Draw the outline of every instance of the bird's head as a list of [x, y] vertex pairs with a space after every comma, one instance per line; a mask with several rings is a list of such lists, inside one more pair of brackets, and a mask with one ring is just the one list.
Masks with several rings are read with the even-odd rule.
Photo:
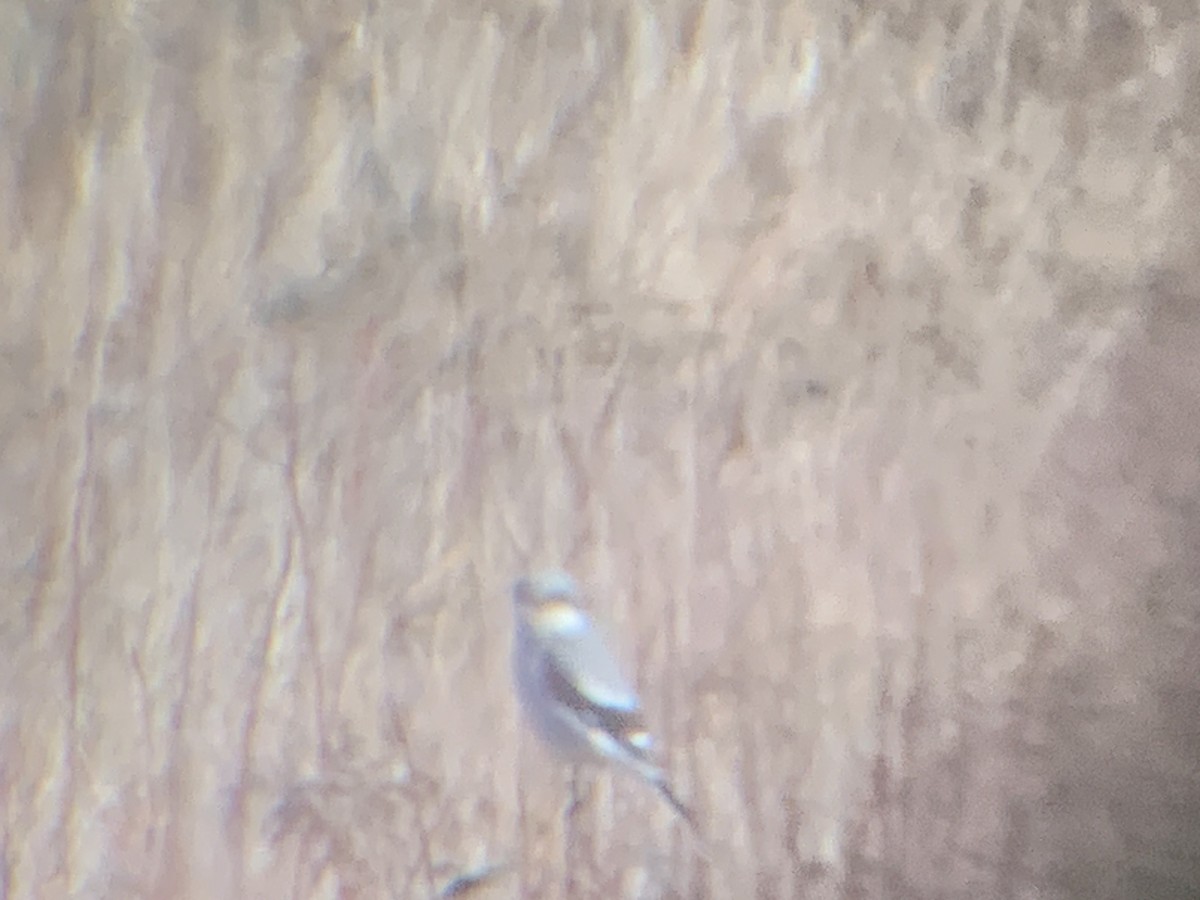
[[517, 580], [512, 587], [513, 600], [518, 609], [531, 613], [548, 605], [560, 604], [573, 605], [578, 597], [578, 587], [573, 578], [563, 570], [547, 570]]

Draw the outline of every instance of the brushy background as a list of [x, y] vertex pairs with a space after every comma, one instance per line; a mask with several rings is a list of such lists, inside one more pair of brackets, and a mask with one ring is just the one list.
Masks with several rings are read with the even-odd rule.
[[[899, 0], [893, 3], [690, 0], [224, 2], [9, 0], [0, 15], [0, 748], [0, 898], [384, 897], [981, 898], [1196, 898], [1200, 891], [1200, 28], [1194, 4], [1177, 0]], [[544, 564], [569, 566], [624, 649], [677, 785], [706, 822], [707, 856], [655, 796], [629, 780], [581, 772], [576, 815], [563, 816], [571, 778], [520, 726], [508, 679], [510, 580]]]

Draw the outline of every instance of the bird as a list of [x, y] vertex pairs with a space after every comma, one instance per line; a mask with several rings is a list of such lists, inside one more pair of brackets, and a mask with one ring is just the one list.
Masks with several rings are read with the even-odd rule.
[[613, 764], [653, 787], [698, 835], [697, 821], [691, 809], [678, 798], [655, 754], [655, 744], [644, 720], [640, 700], [589, 616], [578, 607], [579, 589], [574, 579], [562, 570], [550, 570], [517, 579], [512, 588], [515, 618], [513, 646], [513, 676], [519, 700], [529, 724], [549, 748], [570, 763]]

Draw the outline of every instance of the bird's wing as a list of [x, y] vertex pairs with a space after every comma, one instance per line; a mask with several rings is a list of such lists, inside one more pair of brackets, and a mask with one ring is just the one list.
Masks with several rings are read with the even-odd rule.
[[557, 702], [571, 709], [579, 719], [590, 729], [600, 729], [623, 744], [628, 744], [644, 729], [640, 707], [636, 704], [636, 697], [630, 702], [615, 704], [601, 700], [597, 695], [570, 678], [554, 657], [548, 655], [544, 664], [544, 674], [549, 691]]
[[629, 710], [638, 708], [639, 702], [636, 693], [620, 669], [617, 661], [605, 642], [584, 613], [566, 603], [543, 606], [532, 623], [539, 641], [556, 672], [591, 702], [604, 706]]
[[556, 701], [570, 708], [590, 728], [604, 732], [626, 753], [645, 760], [652, 748], [644, 726], [640, 704], [636, 693], [621, 671], [614, 656], [584, 615], [575, 610], [539, 621], [540, 642], [545, 651], [543, 671], [547, 686]]

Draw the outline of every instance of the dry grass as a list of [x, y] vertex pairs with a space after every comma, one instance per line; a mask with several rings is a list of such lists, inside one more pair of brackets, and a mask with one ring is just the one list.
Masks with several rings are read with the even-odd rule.
[[[1200, 895], [1200, 567], [1200, 264], [1200, 23], [1190, 3], [1064, 0], [899, 3], [549, 2], [117, 4], [28, 1], [0, 11], [3, 128], [0, 132], [0, 510], [0, 897], [430, 897], [452, 883], [478, 897], [1185, 898]], [[566, 563], [625, 642], [678, 783], [708, 824], [707, 858], [648, 791], [600, 776], [578, 818], [563, 819], [568, 777], [519, 727], [508, 683], [508, 582], [522, 569]]]

